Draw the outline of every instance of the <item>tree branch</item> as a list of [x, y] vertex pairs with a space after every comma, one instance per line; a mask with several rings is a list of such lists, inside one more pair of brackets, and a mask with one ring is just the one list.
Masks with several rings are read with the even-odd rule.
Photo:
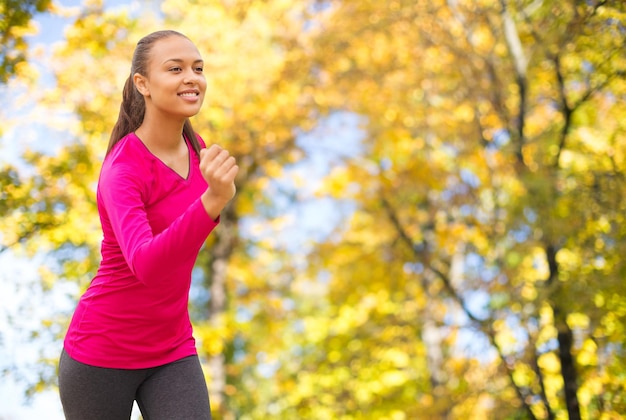
[[554, 166], [557, 167], [559, 166], [560, 157], [565, 146], [567, 135], [570, 129], [573, 110], [569, 105], [567, 99], [564, 77], [561, 70], [560, 61], [560, 56], [557, 54], [552, 58], [555, 66], [555, 73], [557, 81], [558, 90], [561, 108], [564, 118], [564, 122], [559, 137], [559, 143], [555, 159]]
[[540, 387], [540, 395], [542, 403], [547, 413], [547, 420], [554, 420], [556, 417], [551, 407], [546, 393], [545, 384], [542, 372], [538, 364], [538, 356], [535, 345], [533, 346], [532, 365], [533, 370], [537, 376]]
[[503, 26], [505, 40], [511, 56], [515, 73], [515, 77], [519, 92], [519, 107], [515, 130], [516, 130], [517, 144], [516, 156], [519, 163], [524, 165], [523, 152], [523, 148], [525, 141], [525, 125], [527, 94], [527, 71], [528, 61], [522, 47], [522, 44], [513, 19], [508, 9], [506, 0], [500, 0], [501, 8], [501, 15]]
[[426, 240], [423, 245], [414, 243], [407, 231], [404, 228], [394, 208], [385, 197], [381, 197], [381, 201], [389, 219], [394, 227], [400, 238], [411, 250], [415, 257], [423, 261], [425, 269], [433, 273], [436, 277], [440, 279], [449, 294], [471, 321], [478, 326], [478, 330], [485, 334], [491, 344], [496, 350], [498, 355], [502, 362], [508, 377], [516, 393], [530, 420], [536, 420], [536, 417], [527, 401], [528, 399], [521, 387], [517, 385], [513, 377], [514, 367], [510, 366], [502, 349], [496, 341], [495, 333], [489, 320], [480, 320], [470, 311], [462, 297], [458, 294], [448, 276], [442, 271], [433, 266], [428, 255]]

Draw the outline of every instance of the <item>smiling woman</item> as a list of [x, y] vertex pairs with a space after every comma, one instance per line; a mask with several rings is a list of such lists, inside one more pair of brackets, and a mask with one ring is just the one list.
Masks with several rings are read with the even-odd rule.
[[[198, 113], [202, 105], [206, 88], [206, 81], [203, 74], [203, 62], [195, 45], [185, 37], [171, 36], [160, 41], [158, 50], [152, 52], [149, 66], [144, 72], [136, 71], [131, 75], [136, 91], [142, 95], [145, 102], [145, 111], [142, 123], [134, 132], [152, 153], [182, 177], [187, 179], [189, 167], [188, 152], [185, 142], [181, 141], [180, 126], [188, 124], [191, 131], [187, 118]], [[199, 151], [198, 140], [190, 133], [186, 133], [194, 150]], [[116, 140], [112, 137], [111, 141], [114, 145]]]
[[135, 51], [130, 74], [124, 88], [119, 117], [112, 133], [98, 183], [97, 202], [103, 229], [102, 258], [97, 274], [79, 302], [67, 332], [59, 367], [59, 389], [66, 419], [129, 420], [134, 400], [146, 419], [207, 419], [211, 417], [207, 388], [197, 354], [188, 311], [189, 290], [194, 262], [207, 237], [219, 223], [220, 212], [235, 195], [234, 179], [239, 168], [228, 152], [215, 145], [205, 149], [203, 139], [193, 131], [189, 118], [200, 111], [206, 89], [202, 59], [195, 45], [185, 35], [172, 31], [158, 31], [140, 40]]

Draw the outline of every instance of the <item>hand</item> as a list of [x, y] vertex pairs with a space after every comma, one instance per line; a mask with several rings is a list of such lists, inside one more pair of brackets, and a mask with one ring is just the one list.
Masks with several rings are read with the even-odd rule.
[[202, 174], [209, 186], [205, 193], [201, 197], [205, 208], [210, 216], [215, 219], [228, 202], [234, 197], [236, 190], [234, 181], [239, 169], [234, 158], [230, 155], [228, 151], [215, 144], [209, 147], [200, 151], [200, 163], [199, 167]]

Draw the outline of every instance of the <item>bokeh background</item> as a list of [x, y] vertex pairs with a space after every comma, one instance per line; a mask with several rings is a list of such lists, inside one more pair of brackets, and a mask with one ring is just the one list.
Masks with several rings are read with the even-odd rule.
[[87, 286], [99, 262], [100, 227], [95, 202], [97, 177], [137, 39], [154, 30], [166, 28], [182, 31], [196, 43], [205, 59], [208, 88], [204, 108], [193, 120], [194, 128], [209, 142], [228, 148], [239, 160], [238, 194], [204, 247], [194, 272], [190, 307], [216, 419], [388, 419], [620, 419], [626, 411], [626, 48], [626, 4], [619, 0], [158, 0], [146, 1], [0, 0], [0, 419], [63, 418], [56, 395], [56, 366], [64, 332], [77, 298]]

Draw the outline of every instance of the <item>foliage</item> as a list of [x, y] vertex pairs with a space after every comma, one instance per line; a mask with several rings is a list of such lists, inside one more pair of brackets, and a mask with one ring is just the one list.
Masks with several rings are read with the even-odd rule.
[[32, 19], [36, 14], [51, 10], [52, 4], [51, 0], [0, 0], [0, 83], [6, 83], [11, 76], [19, 72], [19, 67], [26, 63], [26, 54], [28, 47], [25, 36], [33, 32]]
[[[111, 12], [92, 2], [68, 29], [64, 43], [55, 53], [56, 88], [46, 95], [45, 104], [71, 109], [80, 119], [69, 144], [56, 157], [30, 153], [27, 157], [36, 175], [27, 183], [14, 166], [2, 178], [3, 246], [23, 243], [27, 251], [49, 249], [60, 264], [52, 267], [51, 289], [63, 279], [86, 285], [97, 264], [98, 229], [93, 189], [135, 42], [150, 30], [165, 26], [182, 31], [197, 43], [207, 62], [208, 97], [193, 126], [208, 141], [228, 146], [242, 166], [237, 199], [222, 215], [222, 225], [207, 243], [195, 273], [192, 310], [200, 352], [206, 364], [216, 418], [405, 419], [413, 418], [614, 419], [624, 412], [625, 270], [623, 259], [626, 229], [625, 129], [625, 5], [616, 1], [493, 1], [338, 0], [334, 1], [226, 0], [207, 3], [166, 0], [158, 15], [143, 9], [140, 22], [123, 11]], [[338, 161], [335, 156], [322, 183], [307, 171], [306, 161], [322, 135], [337, 145], [349, 141], [338, 131], [318, 129], [329, 121], [343, 122], [356, 114], [363, 143]], [[350, 211], [329, 233], [298, 242], [292, 234], [318, 221], [289, 218], [304, 199], [320, 206], [315, 217], [331, 219], [321, 207], [323, 200], [334, 202], [333, 212]], [[313, 149], [303, 149], [297, 137], [310, 136]]]
[[[624, 229], [620, 213], [624, 206], [624, 129], [614, 116], [624, 112], [624, 6], [614, 2], [581, 5], [573, 2], [404, 2], [385, 3], [344, 1], [332, 2], [317, 52], [325, 87], [337, 99], [328, 106], [346, 107], [368, 118], [368, 154], [354, 158], [347, 168], [338, 169], [327, 183], [327, 194], [339, 198], [356, 185], [350, 198], [362, 204], [338, 243], [320, 245], [316, 264], [333, 273], [331, 320], [380, 289], [389, 291], [383, 302], [393, 307], [385, 321], [367, 322], [353, 330], [353, 337], [380, 325], [396, 326], [407, 302], [412, 302], [423, 340], [415, 339], [414, 349], [432, 334], [440, 339], [426, 349], [430, 379], [415, 396], [425, 417], [475, 418], [487, 403], [500, 418], [615, 418], [623, 407], [621, 397], [605, 387], [608, 358], [601, 362], [593, 353], [622, 355], [623, 335], [608, 333], [602, 325], [617, 314], [606, 306], [607, 294], [622, 305], [624, 265], [620, 260]], [[348, 366], [360, 366], [375, 353], [368, 351], [352, 358]], [[400, 348], [407, 338], [385, 342], [389, 351]], [[408, 419], [414, 417], [409, 404], [398, 401]], [[412, 378], [421, 371], [404, 367], [401, 374]], [[378, 333], [366, 335], [362, 343], [375, 343]], [[345, 340], [318, 354], [349, 346]], [[379, 404], [389, 403], [389, 395], [379, 393]], [[622, 385], [620, 372], [607, 381]], [[341, 402], [358, 401], [357, 393]], [[475, 336], [467, 345], [467, 334]]]

